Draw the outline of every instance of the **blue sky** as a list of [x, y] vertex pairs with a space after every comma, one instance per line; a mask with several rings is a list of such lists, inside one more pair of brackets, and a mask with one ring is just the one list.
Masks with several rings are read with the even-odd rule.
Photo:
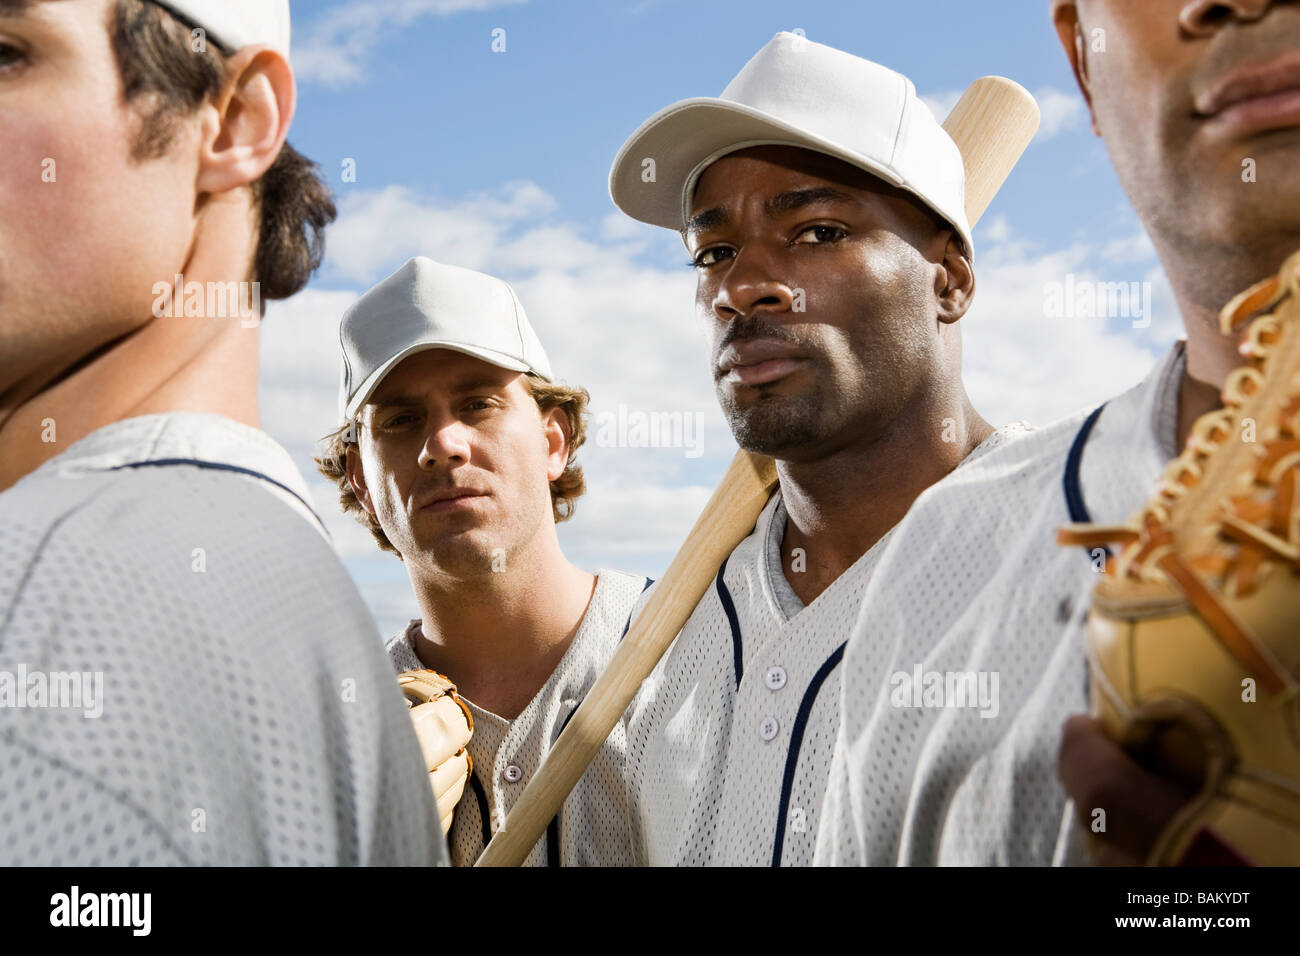
[[[698, 458], [679, 449], [587, 446], [583, 453], [591, 490], [560, 537], [571, 557], [582, 565], [660, 574], [735, 450], [712, 396], [702, 332], [692, 320], [693, 279], [677, 236], [623, 218], [607, 197], [608, 166], [625, 137], [655, 110], [688, 96], [715, 95], [778, 30], [792, 30], [904, 72], [941, 114], [977, 76], [1008, 75], [1036, 93], [1044, 113], [1044, 128], [976, 232], [978, 295], [964, 323], [967, 384], [976, 405], [995, 425], [1023, 418], [1041, 424], [1133, 385], [1179, 333], [1178, 317], [1151, 248], [1095, 139], [1048, 17], [1049, 0], [1002, 0], [988, 4], [942, 0], [775, 3], [761, 0], [582, 2], [575, 0], [294, 0], [294, 58], [301, 98], [291, 140], [324, 166], [343, 213], [330, 234], [328, 263], [307, 291], [271, 311], [264, 329], [263, 423], [310, 475], [311, 442], [332, 427], [337, 376], [336, 321], [355, 296], [417, 254], [497, 274], [515, 284], [559, 375], [592, 391], [594, 415], [624, 410], [698, 415], [704, 432]], [[331, 487], [313, 480], [316, 503], [385, 633], [416, 613], [402, 566], [338, 513]], [[1071, 276], [1083, 281], [1151, 283], [1149, 326], [1126, 318], [1054, 318], [1043, 308], [1047, 289]], [[342, 182], [343, 161], [355, 160], [356, 183]], [[497, 31], [504, 31], [505, 52], [491, 49]]]

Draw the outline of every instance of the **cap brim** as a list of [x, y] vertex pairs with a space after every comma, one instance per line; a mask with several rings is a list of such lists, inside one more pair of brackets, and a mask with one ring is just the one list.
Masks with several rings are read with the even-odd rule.
[[[812, 135], [762, 111], [721, 98], [693, 98], [671, 105], [648, 119], [625, 141], [611, 168], [609, 190], [615, 205], [634, 219], [680, 232], [686, 222], [690, 192], [706, 167], [726, 154], [758, 145], [789, 145], [822, 153], [861, 168], [909, 194], [961, 233], [948, 214], [904, 183], [885, 165], [834, 141]], [[654, 181], [643, 180], [645, 159], [654, 159]]]
[[344, 408], [344, 420], [351, 421], [373, 394], [386, 375], [407, 358], [416, 353], [438, 349], [442, 349], [459, 352], [479, 359], [493, 365], [513, 371], [538, 373], [524, 362], [487, 348], [459, 343], [440, 342], [415, 344], [398, 353], [370, 374]]
[[[831, 155], [871, 172], [893, 185], [900, 185], [892, 171], [839, 144], [811, 135], [761, 111], [721, 98], [693, 98], [671, 105], [650, 118], [630, 136], [615, 159], [610, 176], [610, 195], [619, 208], [637, 220], [680, 231], [684, 224], [686, 187], [710, 164], [727, 153], [757, 145], [791, 145]], [[645, 159], [654, 160], [654, 181], [643, 181]]]

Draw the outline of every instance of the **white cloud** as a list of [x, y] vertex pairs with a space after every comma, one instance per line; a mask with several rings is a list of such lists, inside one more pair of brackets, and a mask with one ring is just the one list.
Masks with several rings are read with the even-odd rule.
[[1050, 87], [1038, 89], [1034, 94], [1041, 112], [1041, 125], [1035, 139], [1036, 143], [1046, 141], [1064, 132], [1077, 130], [1083, 127], [1087, 114], [1085, 105], [1079, 93]]
[[665, 230], [636, 220], [620, 212], [616, 211], [608, 214], [601, 220], [600, 233], [603, 239], [620, 241], [637, 240], [645, 242], [662, 238]]
[[1011, 228], [1008, 220], [1002, 215], [997, 215], [980, 223], [976, 228], [976, 234], [980, 243], [986, 243], [1002, 244], [1011, 241]]
[[[700, 485], [665, 486], [650, 472], [639, 482], [622, 482], [599, 479], [591, 482], [587, 496], [579, 502], [577, 514], [561, 529], [565, 546], [573, 560], [580, 561], [586, 556], [592, 568], [598, 565], [624, 567], [655, 577], [660, 575], [685, 538], [713, 491], [713, 486]], [[630, 522], [628, 517], [653, 515], [655, 520]]]
[[1155, 249], [1148, 233], [1143, 230], [1126, 237], [1120, 237], [1107, 241], [1102, 247], [1099, 253], [1100, 257], [1109, 262], [1123, 263], [1148, 261], [1155, 258]]
[[921, 95], [921, 100], [930, 110], [941, 124], [950, 114], [964, 92], [960, 90], [948, 90]]
[[[965, 382], [974, 404], [994, 425], [1024, 419], [1041, 426], [1083, 407], [1095, 405], [1137, 383], [1181, 333], [1181, 323], [1170, 290], [1149, 246], [1143, 247], [1136, 237], [1095, 246], [1079, 243], [1063, 249], [1045, 250], [1017, 237], [1004, 225], [1004, 241], [989, 245], [977, 265], [977, 295], [970, 313], [962, 320]], [[1140, 317], [1090, 318], [1052, 317], [1046, 306], [1050, 284], [1064, 284], [1070, 275], [1075, 283], [1135, 283], [1147, 313]], [[1115, 255], [1122, 246], [1128, 255]]]
[[[321, 17], [300, 28], [292, 49], [295, 72], [300, 81], [338, 88], [364, 82], [370, 54], [384, 39], [426, 17], [443, 17], [521, 4], [528, 0], [354, 0], [329, 7]], [[484, 37], [485, 50], [490, 38]]]
[[502, 260], [502, 249], [507, 232], [521, 222], [539, 218], [555, 209], [554, 199], [531, 182], [509, 183], [494, 192], [451, 201], [419, 196], [403, 186], [390, 186], [381, 190], [350, 192], [341, 199], [339, 220], [329, 233], [327, 265], [342, 279], [365, 284], [371, 284], [386, 265], [397, 265], [416, 253], [472, 269], [487, 270]]
[[310, 289], [283, 303], [272, 303], [262, 327], [262, 341], [260, 405], [264, 427], [286, 445], [302, 468], [310, 467], [310, 455], [316, 440], [338, 427], [337, 400], [340, 371], [340, 355], [337, 331], [340, 318], [357, 297], [356, 292], [324, 292]]
[[[1087, 115], [1085, 106], [1079, 94], [1074, 91], [1064, 91], [1054, 87], [1042, 87], [1033, 94], [1040, 108], [1041, 122], [1034, 142], [1042, 143], [1063, 133], [1082, 128]], [[948, 90], [925, 94], [920, 97], [940, 122], [944, 121], [958, 102], [964, 91]]]

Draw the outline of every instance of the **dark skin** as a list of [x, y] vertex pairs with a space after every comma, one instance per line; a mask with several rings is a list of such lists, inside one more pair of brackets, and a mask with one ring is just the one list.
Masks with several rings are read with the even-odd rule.
[[[804, 604], [810, 604], [901, 519], [919, 493], [954, 469], [993, 429], [973, 409], [961, 383], [959, 319], [968, 311], [974, 292], [974, 272], [958, 236], [907, 196], [861, 170], [833, 158], [794, 147], [763, 146], [732, 153], [710, 165], [698, 183], [684, 237], [697, 270], [697, 312], [710, 327], [712, 364], [719, 400], [740, 446], [775, 458], [789, 518], [781, 550], [786, 577]], [[802, 549], [806, 568], [795, 570], [795, 549]]]
[[[1174, 290], [1187, 332], [1187, 373], [1180, 388], [1179, 441], [1183, 443], [1198, 416], [1219, 407], [1224, 377], [1241, 362], [1236, 342], [1218, 332], [1218, 310], [1238, 292], [1273, 273], [1300, 244], [1300, 116], [1293, 91], [1274, 89], [1269, 100], [1258, 94], [1231, 107], [1221, 95], [1233, 80], [1266, 71], [1274, 78], [1300, 58], [1300, 4], [1262, 0], [1054, 0], [1053, 21], [1092, 115], [1093, 128], [1104, 140], [1122, 184], [1151, 235]], [[1107, 737], [1096, 719], [1075, 715], [1064, 724], [1058, 773], [1086, 826], [1093, 808], [1107, 808], [1107, 833], [1097, 835], [1103, 847], [1097, 861], [1128, 866], [1141, 862], [1170, 818], [1191, 795], [1182, 786], [1139, 765]], [[1255, 182], [1243, 182], [1243, 160], [1256, 163]], [[1098, 31], [1104, 31], [1106, 52], [1094, 49]]]

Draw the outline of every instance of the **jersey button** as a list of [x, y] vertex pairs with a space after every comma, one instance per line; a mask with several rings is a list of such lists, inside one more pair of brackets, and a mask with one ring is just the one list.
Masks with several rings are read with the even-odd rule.
[[759, 727], [759, 734], [764, 741], [771, 741], [776, 737], [779, 731], [780, 727], [779, 723], [775, 717], [769, 716], [763, 719]]
[[776, 691], [781, 689], [787, 684], [787, 675], [785, 670], [779, 666], [774, 666], [769, 668], [765, 675], [765, 683], [769, 690]]
[[505, 767], [504, 776], [507, 782], [512, 783], [517, 783], [522, 779], [523, 775], [521, 768], [512, 764]]

